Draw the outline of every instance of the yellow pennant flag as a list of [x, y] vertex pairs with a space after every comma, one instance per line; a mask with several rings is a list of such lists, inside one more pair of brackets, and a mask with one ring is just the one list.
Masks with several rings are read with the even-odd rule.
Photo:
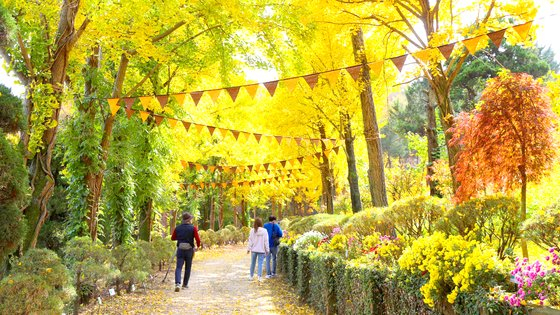
[[142, 122], [145, 122], [149, 115], [149, 113], [145, 111], [139, 111], [139, 112]]
[[384, 61], [375, 61], [377, 62], [372, 62], [370, 65], [369, 64], [372, 75], [374, 78], [380, 76], [381, 74], [384, 63]]
[[299, 81], [299, 77], [294, 78], [285, 80], [282, 81], [284, 86], [288, 89], [289, 92], [293, 92], [294, 90], [297, 86]]
[[168, 118], [167, 119], [168, 121], [171, 127], [171, 128], [175, 128], [176, 125], [178, 121], [176, 119]]
[[322, 78], [323, 76], [328, 81], [331, 86], [335, 86], [338, 80], [338, 78], [340, 74], [340, 70], [333, 70], [335, 71], [330, 71], [322, 74]]
[[179, 93], [172, 96], [174, 96], [176, 101], [177, 101], [178, 105], [182, 107], [184, 103], [186, 95], [185, 93]]
[[188, 165], [188, 162], [183, 160], [181, 160], [181, 163], [184, 169], [186, 169]]
[[246, 86], [245, 85], [245, 89], [250, 96], [254, 99], [258, 89], [259, 85], [260, 84], [254, 84]]
[[152, 97], [150, 96], [141, 96], [143, 97], [139, 97], [142, 107], [146, 110], [148, 109], [150, 104], [152, 100]]
[[195, 124], [194, 124], [198, 132], [201, 133], [204, 127], [206, 127], [205, 125]]
[[114, 116], [121, 107], [121, 106], [118, 105], [119, 99], [117, 98], [111, 98], [107, 100], [109, 104], [111, 113]]
[[432, 48], [427, 48], [429, 49], [424, 49], [416, 52], [412, 54], [415, 58], [419, 60], [426, 65], [427, 65], [429, 61], [431, 56], [434, 49]]
[[217, 89], [215, 90], [210, 90], [206, 91], [206, 92], [210, 97], [214, 103], [216, 103], [222, 91], [221, 89]]
[[229, 130], [227, 129], [218, 128], [218, 130], [222, 136], [222, 138], [225, 138], [227, 135]]
[[513, 27], [514, 30], [518, 33], [521, 38], [522, 41], [525, 41], [527, 37], [532, 26], [533, 21], [529, 21], [529, 22], [519, 25]]
[[478, 44], [483, 37], [483, 35], [482, 35], [469, 39], [463, 40], [462, 42], [465, 46], [469, 52], [469, 53], [473, 55], [476, 53]]

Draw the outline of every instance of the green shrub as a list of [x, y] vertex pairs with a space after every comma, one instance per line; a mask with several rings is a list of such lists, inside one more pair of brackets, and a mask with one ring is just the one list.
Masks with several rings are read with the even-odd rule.
[[349, 220], [350, 216], [344, 215], [330, 215], [329, 217], [325, 217], [320, 221], [312, 226], [312, 230], [320, 232], [325, 234], [328, 235], [332, 232], [335, 227], [341, 227]]
[[229, 229], [221, 229], [217, 233], [216, 232], [218, 241], [217, 242], [219, 246], [226, 245], [232, 243], [234, 232]]
[[55, 253], [46, 249], [30, 249], [20, 260], [15, 262], [14, 267], [9, 275], [0, 281], [0, 296], [1, 314], [59, 314], [63, 312], [65, 303], [71, 300], [74, 293], [71, 283], [70, 273]]
[[223, 228], [226, 229], [227, 229], [233, 232], [237, 231], [237, 228], [233, 225], [229, 224], [231, 225], [227, 225]]
[[426, 283], [426, 278], [422, 276], [413, 276], [397, 268], [393, 273], [389, 274], [384, 283], [382, 288], [383, 292], [383, 302], [385, 306], [386, 314], [405, 315], [411, 315], [415, 314], [422, 315], [439, 315], [440, 313], [430, 308], [423, 302], [423, 298], [420, 289]]
[[205, 246], [209, 247], [209, 248], [213, 246], [218, 245], [218, 236], [216, 232], [210, 229], [208, 230], [206, 230], [206, 235], [208, 242], [209, 243], [205, 243]]
[[280, 227], [283, 231], [288, 230], [289, 227], [292, 221], [288, 218], [283, 218], [283, 219], [278, 222], [278, 223]]
[[242, 241], [244, 244], [247, 241], [250, 233], [251, 228], [249, 227], [244, 226], [240, 229], [243, 236]]
[[357, 213], [350, 217], [348, 221], [344, 224], [342, 228], [345, 234], [351, 234], [355, 233], [361, 236], [365, 236], [373, 234], [374, 232], [378, 232], [383, 235], [390, 235], [392, 231], [390, 224], [386, 223], [383, 219], [382, 213], [383, 209], [381, 208], [376, 208], [372, 209], [368, 209]]
[[100, 288], [104, 287], [108, 280], [114, 278], [115, 272], [111, 265], [112, 259], [110, 251], [102, 245], [99, 241], [94, 243], [89, 237], [78, 237], [70, 240], [63, 249], [64, 257], [64, 261], [72, 272], [74, 280], [74, 286], [78, 296], [74, 304], [74, 310], [77, 311], [81, 303], [88, 303], [90, 299], [98, 293]]
[[385, 272], [377, 269], [372, 266], [362, 265], [358, 266], [348, 265], [341, 261], [335, 264], [335, 273], [339, 282], [336, 287], [336, 296], [338, 313], [343, 314], [384, 314], [384, 304], [383, 306], [384, 297], [382, 289], [386, 277]]
[[499, 258], [505, 258], [507, 248], [513, 248], [520, 235], [520, 219], [519, 214], [520, 204], [518, 200], [514, 198], [503, 196], [489, 196], [485, 197], [472, 199], [455, 207], [448, 210], [438, 225], [438, 229], [448, 234], [460, 235], [466, 237], [473, 238], [478, 241], [490, 244], [495, 248]]
[[306, 250], [310, 248], [317, 248], [318, 245], [320, 241], [327, 237], [328, 236], [324, 234], [316, 231], [310, 231], [305, 233], [297, 239], [294, 245], [294, 249], [297, 250]]
[[0, 84], [0, 132], [11, 133], [24, 129], [25, 125], [25, 121], [22, 110], [23, 108], [21, 100], [17, 97], [12, 94], [10, 89], [4, 85]]
[[297, 282], [297, 292], [300, 297], [305, 300], [309, 298], [309, 280], [311, 276], [310, 263], [310, 252], [306, 251], [297, 251], [297, 268], [296, 272], [297, 276], [296, 284]]
[[164, 238], [158, 235], [154, 235], [151, 242], [147, 242], [142, 240], [137, 241], [137, 245], [141, 248], [145, 255], [145, 258], [149, 260], [152, 268], [158, 266], [160, 271], [164, 263], [170, 260], [175, 251], [176, 247], [176, 243], [168, 238]]
[[244, 242], [244, 235], [243, 231], [239, 230], [237, 230], [233, 232], [233, 239], [232, 239], [234, 244], [235, 244], [239, 243]]
[[326, 214], [315, 214], [317, 215], [312, 215], [300, 218], [292, 221], [288, 228], [289, 231], [294, 234], [302, 234], [312, 230], [314, 225], [324, 220], [328, 219], [332, 215]]
[[309, 289], [310, 293], [308, 301], [323, 314], [337, 314], [336, 307], [337, 306], [335, 289], [340, 275], [336, 275], [336, 266], [340, 260], [336, 256], [329, 254], [319, 254], [311, 256], [310, 261], [311, 276], [309, 282]]
[[546, 249], [553, 247], [560, 249], [560, 202], [558, 202], [540, 211], [537, 211], [532, 214], [531, 218], [523, 223], [523, 232], [527, 239]]
[[438, 221], [445, 212], [447, 207], [446, 202], [442, 199], [433, 197], [421, 196], [395, 201], [383, 214], [385, 221], [393, 224], [398, 233], [408, 239], [414, 239], [434, 232]]
[[150, 259], [149, 259], [139, 243], [134, 243], [132, 244], [122, 244], [113, 249], [112, 254], [115, 264], [119, 271], [115, 278], [117, 286], [117, 292], [120, 296], [121, 290], [121, 285], [128, 281], [127, 292], [132, 292], [132, 285], [145, 281], [150, 273], [151, 269]]

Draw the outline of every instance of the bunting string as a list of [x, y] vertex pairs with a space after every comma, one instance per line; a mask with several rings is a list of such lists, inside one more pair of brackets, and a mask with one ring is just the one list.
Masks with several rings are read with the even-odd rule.
[[251, 187], [274, 183], [281, 183], [294, 181], [295, 182], [299, 182], [298, 179], [290, 175], [283, 176], [277, 176], [258, 179], [252, 180], [234, 181], [220, 182], [197, 182], [181, 184], [181, 188], [195, 190], [199, 188], [203, 189], [206, 187], [210, 188], [215, 188], [219, 187], [223, 188], [234, 187]]
[[[315, 87], [320, 77], [326, 80], [331, 85], [336, 84], [340, 75], [344, 71], [351, 76], [354, 81], [358, 79], [363, 66], [362, 64], [317, 72], [310, 74], [257, 83], [253, 83], [221, 88], [178, 93], [166, 95], [145, 96], [121, 98], [108, 98], [107, 100], [111, 108], [111, 112], [114, 116], [121, 106], [117, 104], [121, 102], [128, 106], [132, 104], [137, 98], [143, 105], [155, 98], [163, 109], [172, 97], [182, 107], [189, 96], [196, 107], [202, 98], [206, 94], [215, 104], [222, 94], [227, 94], [234, 103], [243, 88], [250, 97], [255, 98], [259, 89], [265, 89], [272, 98], [280, 82], [290, 92], [300, 85], [302, 79], [312, 91]], [[427, 63], [430, 59], [442, 56], [446, 60], [450, 58], [456, 47], [460, 44], [467, 49], [468, 53], [475, 54], [482, 39], [491, 40], [496, 47], [500, 47], [506, 32], [510, 30], [525, 42], [534, 21], [532, 20], [521, 24], [513, 25], [506, 28], [438, 46], [426, 48], [418, 51], [366, 63], [375, 77], [379, 76], [386, 61], [390, 60], [396, 69], [401, 72], [408, 57], [412, 56], [417, 63]]]

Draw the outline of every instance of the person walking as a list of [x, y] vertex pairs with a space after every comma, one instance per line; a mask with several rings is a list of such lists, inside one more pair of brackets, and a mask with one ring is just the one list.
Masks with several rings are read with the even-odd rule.
[[[269, 239], [269, 243], [270, 253], [266, 257], [266, 278], [270, 278], [276, 276], [278, 246], [280, 243], [280, 239], [283, 235], [282, 230], [278, 224], [276, 224], [276, 217], [272, 215], [269, 218], [269, 222], [264, 225], [264, 229], [266, 229], [268, 233]], [[271, 259], [272, 261], [272, 267], [271, 264]]]
[[200, 239], [197, 228], [192, 223], [193, 216], [189, 213], [182, 213], [182, 224], [176, 227], [172, 235], [171, 239], [177, 241], [176, 265], [175, 274], [175, 292], [179, 292], [181, 287], [181, 274], [184, 263], [185, 267], [185, 271], [182, 286], [183, 289], [188, 288], [188, 284], [191, 272], [192, 262], [195, 250], [194, 244], [194, 240], [196, 240], [197, 248], [200, 249], [202, 245]]
[[255, 218], [254, 227], [250, 232], [248, 240], [248, 244], [247, 253], [251, 253], [251, 257], [250, 274], [249, 280], [253, 280], [255, 265], [258, 259], [258, 268], [257, 273], [259, 282], [262, 281], [262, 272], [263, 262], [266, 255], [268, 255], [270, 249], [269, 246], [268, 233], [263, 227], [263, 223], [261, 218]]

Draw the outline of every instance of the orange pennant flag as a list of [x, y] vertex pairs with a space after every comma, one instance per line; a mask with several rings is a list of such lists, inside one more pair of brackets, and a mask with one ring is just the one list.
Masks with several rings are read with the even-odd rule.
[[235, 102], [240, 90], [240, 87], [238, 86], [234, 87], [230, 87], [226, 89], [226, 90], [230, 96], [233, 102]]
[[206, 183], [202, 182], [201, 181], [200, 186], [203, 190], [205, 188], [205, 184]]
[[118, 111], [118, 110], [122, 107], [118, 105], [119, 99], [117, 98], [109, 98], [111, 99], [107, 99], [108, 103], [109, 103], [110, 109], [112, 116], [115, 116]]
[[175, 99], [178, 104], [178, 105], [182, 107], [184, 103], [186, 95], [185, 93], [178, 93], [173, 95]]
[[453, 51], [455, 44], [456, 43], [451, 43], [443, 46], [439, 46], [438, 49], [442, 55], [446, 60], [449, 59]]
[[505, 33], [507, 30], [508, 29], [504, 29], [495, 32], [489, 33], [488, 36], [495, 46], [499, 48], [504, 37]]
[[152, 98], [151, 96], [141, 96], [143, 97], [139, 97], [142, 107], [146, 110], [148, 109], [150, 104], [151, 104]]
[[206, 91], [206, 92], [210, 97], [214, 103], [216, 103], [222, 91], [221, 89], [217, 89], [215, 90], [210, 90]]
[[171, 118], [167, 118], [167, 120], [171, 128], [175, 128], [176, 124], [177, 124], [178, 120]]
[[522, 41], [525, 41], [527, 37], [532, 26], [533, 21], [529, 21], [529, 22], [519, 25], [513, 27], [514, 30], [518, 33], [521, 38]]
[[156, 121], [156, 125], [158, 125], [159, 126], [162, 122], [164, 118], [163, 116], [158, 115], [154, 115], [155, 121]]
[[216, 170], [216, 166], [208, 166], [208, 170], [211, 172], [214, 172]]
[[473, 55], [476, 53], [478, 44], [483, 37], [481, 34], [480, 36], [476, 36], [476, 37], [464, 40], [462, 42], [465, 46], [469, 52], [469, 53]]
[[216, 183], [211, 183], [212, 188], [215, 188], [216, 187]]
[[237, 140], [238, 140], [240, 133], [240, 131], [235, 130], [231, 130], [232, 133], [236, 141]]
[[186, 132], [188, 132], [191, 125], [191, 123], [186, 121], [182, 121], [184, 127]]
[[127, 118], [131, 118], [132, 114], [133, 116], [134, 110], [127, 108], [125, 108], [125, 113], [126, 111]]
[[354, 66], [346, 68], [346, 70], [355, 82], [357, 81], [360, 75], [362, 66], [360, 65], [356, 65], [358, 66]]
[[155, 97], [157, 98], [157, 99], [160, 104], [162, 109], [166, 106], [168, 101], [169, 97], [168, 95], [159, 95]]
[[203, 95], [203, 92], [201, 91], [197, 91], [195, 92], [191, 92], [190, 95], [195, 105], [196, 106], [197, 106], [200, 100]]
[[223, 139], [224, 138], [227, 136], [229, 130], [227, 129], [218, 128], [218, 130], [220, 133]]
[[377, 77], [381, 74], [384, 61], [377, 61], [369, 64], [371, 72], [372, 72], [373, 76], [373, 77]]
[[272, 81], [263, 83], [264, 87], [266, 88], [269, 93], [271, 97], [273, 97], [279, 81], [277, 79], [276, 81]]
[[260, 84], [251, 84], [253, 85], [249, 85], [245, 86], [245, 89], [250, 96], [254, 99], [258, 89], [259, 85]]
[[323, 77], [328, 81], [331, 86], [335, 86], [338, 80], [338, 78], [340, 74], [340, 70], [333, 70], [335, 71], [330, 71], [322, 74]]
[[429, 48], [428, 49], [424, 49], [416, 52], [412, 54], [415, 58], [419, 60], [423, 63], [427, 65], [429, 61], [432, 54], [433, 49]]
[[227, 186], [227, 183], [221, 183], [221, 187], [224, 188], [228, 187]]
[[316, 85], [318, 81], [318, 74], [312, 74], [303, 77], [305, 81], [308, 85], [311, 90], [313, 90]]
[[202, 132], [203, 128], [207, 126], [203, 125], [197, 124], [194, 124], [196, 128], [199, 133]]
[[188, 165], [187, 161], [182, 160], [180, 161], [184, 169], [186, 169]]
[[299, 77], [295, 77], [297, 78], [293, 78], [285, 80], [282, 81], [284, 85], [288, 90], [289, 92], [293, 92], [293, 91], [297, 86], [299, 81]]
[[255, 133], [253, 134], [258, 143], [260, 143], [260, 142], [262, 135], [263, 134], [257, 134]]
[[225, 173], [230, 173], [231, 171], [230, 167], [228, 166], [223, 166], [222, 168]]
[[322, 153], [324, 153], [324, 156], [328, 158], [331, 152], [330, 148], [329, 150], [326, 150]]
[[142, 122], [145, 122], [149, 115], [149, 113], [145, 111], [139, 111], [139, 112]]
[[391, 58], [391, 60], [398, 70], [400, 72], [401, 72], [407, 57], [409, 56], [406, 54], [403, 55]]

